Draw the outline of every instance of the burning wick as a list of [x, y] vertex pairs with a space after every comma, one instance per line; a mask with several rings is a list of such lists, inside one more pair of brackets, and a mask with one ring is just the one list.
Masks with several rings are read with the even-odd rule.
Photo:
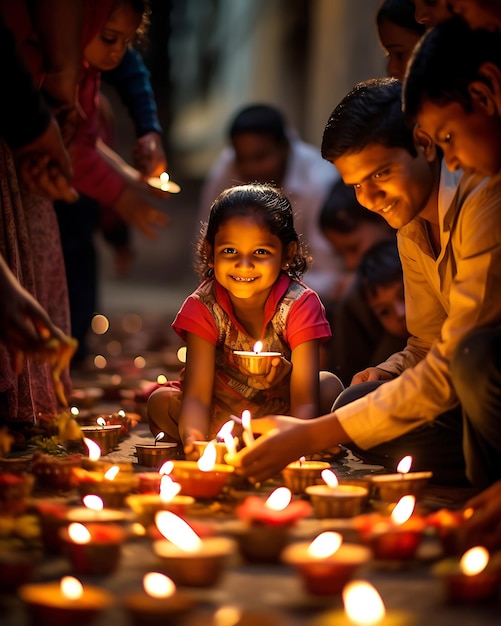
[[250, 447], [254, 441], [254, 436], [252, 431], [251, 422], [251, 415], [249, 410], [243, 410], [242, 415], [241, 422], [244, 429], [243, 435], [244, 444], [248, 447]]
[[253, 348], [253, 352], [256, 354], [260, 354], [262, 350], [263, 346], [262, 342], [261, 341], [257, 341], [254, 345]]
[[157, 442], [160, 440], [164, 438], [165, 434], [163, 431], [160, 431], [155, 437], [154, 442], [154, 446], [156, 446]]
[[396, 469], [398, 473], [400, 473], [403, 479], [404, 475], [408, 473], [410, 470], [412, 463], [413, 459], [412, 456], [408, 455], [404, 457], [403, 457], [398, 464]]
[[100, 417], [99, 416], [96, 421], [98, 425], [102, 427], [104, 429], [105, 425], [106, 427], [106, 422], [104, 418]]

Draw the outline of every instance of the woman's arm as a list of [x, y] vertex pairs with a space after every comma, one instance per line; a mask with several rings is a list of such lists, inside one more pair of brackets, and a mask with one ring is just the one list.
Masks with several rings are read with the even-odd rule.
[[309, 419], [318, 416], [320, 412], [319, 407], [319, 380], [320, 358], [320, 349], [318, 340], [311, 340], [299, 344], [292, 352], [291, 360], [293, 365], [292, 369], [290, 385], [290, 409], [291, 415], [303, 419]]
[[183, 397], [179, 421], [179, 431], [186, 455], [192, 453], [194, 441], [207, 439], [208, 435], [213, 392], [215, 367], [215, 346], [206, 340], [192, 333], [187, 332], [187, 356], [183, 387]]

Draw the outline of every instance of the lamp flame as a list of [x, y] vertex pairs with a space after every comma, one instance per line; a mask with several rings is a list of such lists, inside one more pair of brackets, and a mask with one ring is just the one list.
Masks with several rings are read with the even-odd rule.
[[163, 475], [161, 479], [160, 486], [160, 499], [164, 502], [169, 502], [178, 494], [181, 489], [181, 485], [173, 481], [169, 475]]
[[88, 452], [89, 459], [92, 461], [96, 461], [100, 459], [101, 453], [101, 447], [94, 441], [90, 439], [84, 437], [84, 442], [87, 448]]
[[404, 457], [399, 461], [399, 462], [396, 469], [398, 473], [405, 474], [409, 472], [412, 465], [413, 460], [412, 456], [408, 455]]
[[173, 596], [176, 590], [176, 585], [170, 578], [159, 572], [149, 572], [143, 576], [143, 588], [148, 595], [155, 598], [167, 598]]
[[97, 424], [103, 428], [106, 426], [106, 420], [102, 417], [98, 417], [96, 421]]
[[103, 509], [104, 505], [103, 500], [99, 496], [95, 495], [87, 495], [82, 498], [83, 505], [89, 509], [95, 511], [99, 511]]
[[109, 480], [111, 481], [115, 479], [120, 470], [119, 466], [115, 465], [109, 469], [105, 472], [104, 477], [104, 479]]
[[191, 526], [180, 517], [169, 511], [158, 511], [155, 516], [155, 522], [159, 531], [165, 538], [173, 543], [179, 548], [185, 552], [192, 553], [197, 552], [202, 546], [202, 542], [200, 538], [191, 527]]
[[268, 497], [265, 502], [265, 506], [270, 509], [276, 511], [280, 511], [285, 509], [289, 504], [292, 498], [292, 494], [290, 490], [286, 487], [279, 487], [272, 492]]
[[168, 460], [169, 461], [164, 462], [162, 466], [160, 467], [159, 472], [160, 475], [166, 475], [171, 474], [172, 471], [174, 467], [174, 465], [172, 461]]
[[169, 187], [169, 180], [170, 178], [168, 173], [163, 171], [160, 175], [160, 187], [162, 191], [168, 191]]
[[211, 440], [207, 445], [202, 455], [197, 462], [198, 467], [201, 471], [206, 472], [213, 470], [216, 462], [217, 455], [217, 451], [214, 440]]
[[229, 455], [233, 455], [236, 454], [236, 448], [238, 439], [232, 436], [231, 433], [227, 432], [225, 433], [224, 434], [224, 442], [226, 446]]
[[321, 472], [321, 476], [324, 481], [328, 486], [328, 487], [333, 488], [337, 487], [339, 483], [336, 475], [333, 471], [329, 469], [326, 469]]
[[263, 346], [262, 342], [261, 341], [257, 341], [254, 345], [253, 347], [253, 351], [256, 355], [257, 354], [261, 353]]
[[243, 437], [245, 445], [249, 447], [254, 441], [254, 437], [251, 424], [251, 414], [249, 410], [244, 410], [241, 415], [241, 420], [244, 431], [243, 433]]
[[370, 583], [363, 581], [354, 581], [347, 584], [343, 590], [342, 594], [345, 611], [349, 619], [357, 626], [373, 626], [381, 622], [385, 616], [385, 608], [381, 597], [377, 591]]
[[63, 596], [68, 599], [75, 600], [79, 598], [83, 595], [83, 586], [77, 578], [70, 576], [66, 576], [61, 579], [60, 584], [60, 590]]
[[223, 424], [220, 429], [216, 435], [216, 439], [217, 441], [224, 440], [224, 435], [227, 433], [231, 433], [233, 429], [234, 424], [234, 420], [229, 420]]
[[163, 431], [161, 431], [155, 436], [154, 441], [155, 446], [158, 441], [164, 438], [165, 434]]
[[401, 497], [392, 512], [391, 516], [391, 520], [396, 524], [400, 525], [406, 522], [411, 516], [414, 510], [415, 506], [415, 496], [411, 495], [407, 495], [402, 497]]
[[338, 550], [341, 545], [343, 540], [341, 534], [336, 532], [327, 531], [320, 534], [311, 542], [307, 550], [311, 557], [319, 559], [326, 558], [332, 555]]
[[75, 543], [80, 544], [84, 544], [88, 543], [91, 539], [91, 535], [89, 531], [83, 524], [77, 523], [71, 523], [68, 527], [68, 534], [71, 540]]
[[489, 561], [489, 553], [485, 547], [478, 546], [470, 549], [463, 554], [460, 561], [460, 568], [463, 574], [470, 576], [478, 574], [485, 569]]

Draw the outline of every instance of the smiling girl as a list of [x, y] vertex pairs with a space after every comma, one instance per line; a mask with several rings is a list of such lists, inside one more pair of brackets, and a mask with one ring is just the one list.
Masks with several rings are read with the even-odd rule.
[[[343, 387], [338, 378], [327, 372], [319, 373], [320, 343], [330, 337], [331, 331], [318, 295], [299, 281], [308, 264], [293, 223], [293, 214], [290, 202], [278, 189], [267, 185], [254, 184], [234, 187], [221, 193], [212, 205], [208, 224], [198, 244], [198, 271], [203, 281], [196, 291], [186, 299], [173, 324], [174, 329], [187, 343], [186, 367], [183, 382], [156, 390], [148, 400], [148, 417], [151, 431], [155, 434], [162, 430], [170, 441], [182, 441], [186, 455], [192, 454], [192, 442], [213, 437], [229, 416], [247, 409], [256, 417], [285, 410], [300, 418], [309, 419], [329, 408]], [[257, 340], [263, 342], [263, 351], [281, 352], [265, 375], [254, 375], [237, 364], [232, 356], [235, 350], [252, 351]]]

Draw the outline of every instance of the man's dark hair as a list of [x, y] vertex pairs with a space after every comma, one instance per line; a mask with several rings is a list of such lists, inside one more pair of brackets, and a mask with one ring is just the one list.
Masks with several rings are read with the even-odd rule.
[[243, 133], [253, 133], [266, 134], [271, 136], [278, 142], [287, 141], [286, 125], [285, 118], [279, 110], [271, 106], [263, 104], [256, 104], [247, 106], [239, 111], [235, 116], [230, 125], [229, 132], [230, 140], [236, 135]]
[[390, 78], [382, 78], [365, 81], [355, 86], [332, 112], [324, 131], [321, 150], [323, 158], [331, 162], [343, 155], [357, 153], [370, 145], [378, 144], [392, 148], [402, 148], [408, 151], [413, 157], [417, 156], [412, 130], [406, 123], [401, 108], [401, 82]]
[[468, 87], [475, 80], [485, 80], [477, 73], [482, 63], [491, 62], [501, 68], [501, 38], [499, 33], [470, 29], [464, 21], [458, 18], [453, 18], [432, 28], [418, 44], [409, 63], [403, 89], [403, 107], [407, 120], [414, 120], [424, 101], [428, 100], [438, 105], [445, 105], [456, 101], [467, 111], [472, 111], [472, 102]]

